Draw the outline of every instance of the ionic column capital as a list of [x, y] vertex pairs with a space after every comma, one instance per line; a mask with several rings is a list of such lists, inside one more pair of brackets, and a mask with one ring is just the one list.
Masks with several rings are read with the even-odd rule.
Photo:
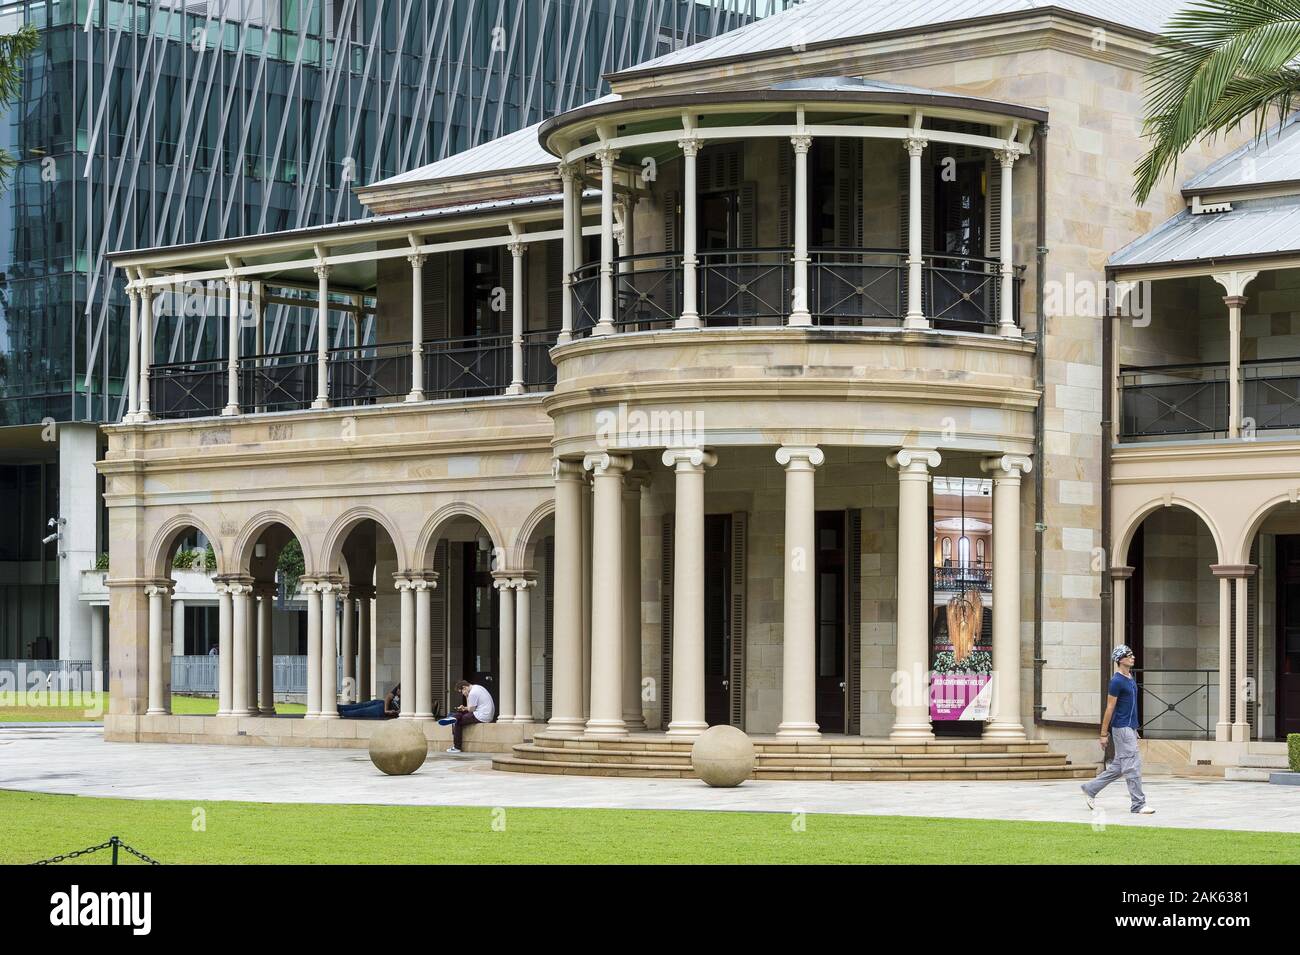
[[790, 141], [796, 155], [809, 153], [813, 138], [810, 134], [797, 134], [790, 137]]
[[143, 589], [146, 596], [169, 596], [174, 592], [175, 586], [175, 582], [170, 579], [156, 579], [145, 584]]
[[928, 144], [928, 139], [922, 136], [907, 136], [902, 141], [903, 145], [909, 156], [919, 158]]
[[518, 259], [523, 258], [527, 249], [527, 243], [516, 240], [507, 244], [507, 248], [513, 258]]
[[600, 452], [586, 455], [583, 462], [584, 469], [592, 472], [594, 477], [600, 477], [611, 473], [616, 476], [620, 476], [632, 467], [631, 458], [625, 455], [613, 454], [606, 452]]
[[665, 466], [673, 467], [680, 472], [699, 471], [717, 464], [717, 456], [712, 450], [698, 448], [670, 448], [665, 450], [662, 455], [662, 461]]
[[940, 454], [936, 449], [914, 448], [903, 448], [888, 455], [886, 459], [887, 466], [898, 470], [901, 478], [904, 474], [919, 475], [928, 475], [929, 470], [938, 466], [942, 459]]
[[982, 472], [992, 475], [996, 480], [1014, 480], [1018, 482], [1023, 474], [1028, 473], [1032, 470], [1032, 460], [1029, 456], [1020, 454], [1004, 454], [986, 458], [981, 461], [980, 467]]
[[330, 272], [330, 266], [321, 262], [320, 264], [313, 266], [313, 270], [319, 279], [327, 279]]
[[620, 153], [618, 149], [606, 146], [595, 151], [594, 156], [599, 162], [603, 168], [612, 168]]
[[703, 144], [699, 139], [692, 137], [685, 137], [677, 141], [677, 146], [682, 152], [683, 156], [693, 158], [697, 156], [701, 150]]
[[557, 166], [558, 175], [565, 184], [569, 184], [579, 178], [580, 172], [578, 164], [569, 162], [559, 162]]
[[824, 461], [824, 452], [817, 446], [780, 446], [775, 455], [776, 461], [788, 471], [795, 470], [812, 470], [820, 466]]
[[557, 482], [564, 481], [579, 483], [585, 483], [586, 477], [584, 462], [564, 459], [554, 459], [552, 466], [552, 476]]
[[407, 261], [411, 265], [413, 269], [422, 267], [427, 259], [427, 255], [420, 253], [411, 253], [406, 256]]
[[536, 575], [532, 572], [515, 572], [511, 578], [509, 586], [516, 591], [522, 591], [537, 585]]
[[1013, 147], [1010, 146], [993, 150], [992, 154], [1003, 168], [1009, 168], [1013, 166], [1015, 162], [1020, 156], [1021, 152]]

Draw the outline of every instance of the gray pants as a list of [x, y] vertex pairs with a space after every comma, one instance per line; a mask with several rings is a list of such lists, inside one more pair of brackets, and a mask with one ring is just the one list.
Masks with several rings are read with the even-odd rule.
[[1114, 745], [1114, 759], [1094, 780], [1082, 786], [1083, 790], [1090, 796], [1095, 797], [1103, 788], [1123, 776], [1127, 784], [1132, 803], [1131, 810], [1136, 811], [1142, 808], [1146, 802], [1141, 780], [1141, 766], [1137, 743], [1137, 731], [1132, 728], [1123, 727], [1111, 729], [1111, 734]]

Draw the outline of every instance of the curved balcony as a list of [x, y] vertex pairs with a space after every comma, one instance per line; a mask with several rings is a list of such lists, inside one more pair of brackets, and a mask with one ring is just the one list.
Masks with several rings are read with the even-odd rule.
[[[909, 309], [907, 252], [894, 249], [825, 248], [809, 250], [808, 307], [814, 325], [836, 327], [901, 327]], [[695, 271], [697, 309], [701, 327], [779, 327], [788, 324], [794, 299], [794, 260], [791, 248], [746, 248], [697, 252]], [[923, 257], [921, 292], [922, 309], [935, 329], [996, 332], [1001, 310], [1000, 262], [992, 258], [931, 254]], [[682, 252], [625, 255], [614, 259], [614, 325], [624, 331], [648, 331], [675, 328], [683, 310], [685, 279]], [[588, 333], [599, 321], [601, 265], [593, 261], [574, 270], [571, 281], [576, 336]], [[1020, 322], [1019, 301], [1024, 267], [1016, 267], [1012, 311], [1017, 328]]]

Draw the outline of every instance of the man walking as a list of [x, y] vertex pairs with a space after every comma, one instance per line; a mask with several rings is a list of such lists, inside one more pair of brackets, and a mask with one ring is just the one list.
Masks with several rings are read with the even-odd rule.
[[1147, 805], [1142, 786], [1140, 757], [1138, 751], [1137, 685], [1131, 674], [1135, 663], [1135, 655], [1129, 646], [1122, 644], [1111, 653], [1116, 670], [1109, 683], [1107, 705], [1101, 724], [1100, 742], [1104, 750], [1109, 734], [1114, 736], [1114, 759], [1094, 780], [1082, 786], [1089, 809], [1093, 809], [1095, 797], [1110, 783], [1123, 776], [1127, 784], [1131, 800], [1131, 812], [1145, 815], [1154, 813], [1154, 809]]
[[462, 680], [457, 683], [456, 688], [466, 699], [466, 703], [457, 707], [455, 713], [438, 721], [442, 725], [452, 725], [453, 744], [446, 752], [455, 754], [462, 751], [463, 734], [465, 726], [477, 723], [487, 723], [493, 721], [495, 714], [495, 706], [489, 691], [484, 687]]

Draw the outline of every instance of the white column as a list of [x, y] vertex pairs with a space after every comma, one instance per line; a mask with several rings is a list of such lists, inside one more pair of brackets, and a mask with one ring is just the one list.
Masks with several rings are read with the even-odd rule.
[[425, 720], [433, 719], [432, 684], [432, 591], [437, 585], [437, 575], [433, 572], [425, 572], [411, 580], [415, 596], [415, 682], [414, 686], [415, 718]]
[[357, 592], [358, 613], [357, 618], [357, 673], [358, 699], [363, 700], [374, 698], [371, 671], [371, 606], [373, 595], [369, 587]]
[[92, 680], [91, 689], [101, 691], [104, 687], [104, 618], [107, 608], [96, 604], [90, 606], [91, 640], [91, 662]]
[[[255, 661], [250, 658], [250, 649], [253, 645], [252, 638], [250, 604], [252, 584], [240, 581], [229, 584], [233, 605], [233, 627], [232, 640], [233, 650], [232, 673], [233, 680], [232, 709], [234, 715], [243, 716], [250, 715], [250, 678], [254, 670]], [[255, 704], [251, 712], [256, 713]]]
[[498, 593], [498, 623], [499, 627], [497, 704], [498, 708], [497, 722], [513, 722], [515, 699], [515, 638], [516, 634], [515, 615], [515, 603], [510, 572], [495, 571], [493, 585]]
[[136, 420], [145, 421], [150, 420], [150, 380], [154, 331], [152, 289], [145, 285], [140, 287], [140, 332], [139, 409]]
[[520, 575], [513, 578], [511, 582], [515, 598], [515, 663], [514, 667], [515, 691], [513, 714], [515, 722], [526, 723], [533, 720], [532, 689], [531, 609], [529, 590], [536, 585], [536, 580], [529, 576]]
[[305, 719], [315, 719], [320, 717], [322, 688], [321, 677], [321, 639], [322, 629], [321, 596], [317, 581], [300, 581], [300, 591], [304, 594], [307, 605], [307, 695]]
[[547, 726], [550, 732], [572, 734], [581, 733], [585, 724], [582, 708], [582, 616], [582, 497], [585, 490], [585, 480], [582, 465], [577, 462], [557, 459], [553, 465], [555, 488], [555, 532], [552, 685], [552, 714]]
[[645, 722], [641, 696], [642, 665], [641, 624], [642, 603], [641, 578], [641, 494], [645, 480], [641, 474], [630, 474], [625, 478], [623, 497], [623, 531], [622, 568], [624, 592], [623, 603], [623, 719], [629, 730], [645, 730]]
[[682, 313], [675, 324], [676, 328], [700, 328], [698, 309], [697, 204], [697, 158], [702, 145], [698, 139], [684, 138], [677, 142], [683, 153], [683, 199], [682, 261], [683, 301]]
[[328, 285], [329, 266], [321, 264], [314, 267], [318, 280], [317, 331], [317, 395], [312, 405], [313, 408], [329, 408], [328, 373], [328, 312], [329, 308]]
[[1219, 572], [1225, 568], [1211, 566], [1219, 582], [1219, 662], [1218, 685], [1218, 717], [1216, 725], [1215, 739], [1219, 742], [1232, 741], [1232, 718], [1231, 714], [1232, 684], [1231, 674], [1232, 666], [1232, 578]]
[[1021, 640], [1021, 607], [1020, 498], [1021, 477], [1032, 469], [1031, 459], [1023, 455], [1005, 454], [983, 460], [980, 468], [993, 479], [993, 562], [992, 602], [993, 712], [983, 732], [984, 738], [1024, 739], [1026, 735], [1020, 714]]
[[257, 639], [259, 676], [258, 707], [261, 715], [270, 716], [276, 715], [274, 700], [274, 659], [272, 615], [275, 587], [265, 585], [259, 588], [257, 606]]
[[240, 328], [240, 309], [239, 280], [237, 275], [231, 274], [226, 278], [229, 294], [228, 339], [227, 358], [228, 367], [227, 402], [222, 412], [223, 415], [238, 415], [240, 411], [239, 388]]
[[1249, 671], [1247, 649], [1248, 625], [1248, 577], [1256, 571], [1252, 565], [1246, 565], [1241, 570], [1241, 574], [1235, 578], [1236, 605], [1235, 610], [1236, 625], [1235, 630], [1235, 663], [1234, 670], [1236, 689], [1236, 701], [1232, 729], [1232, 742], [1248, 742], [1250, 738], [1248, 688], [1251, 675]]
[[777, 736], [812, 738], [820, 736], [815, 712], [816, 648], [816, 610], [815, 469], [824, 462], [824, 454], [819, 448], [783, 446], [776, 451], [776, 460], [785, 470], [785, 514], [783, 624], [782, 720], [777, 729]]
[[232, 715], [234, 711], [233, 704], [234, 671], [233, 664], [233, 606], [231, 584], [219, 581], [213, 586], [218, 596], [218, 682], [219, 690], [217, 716]]
[[1226, 296], [1223, 301], [1229, 306], [1229, 344], [1230, 348], [1228, 388], [1229, 394], [1229, 407], [1228, 436], [1232, 438], [1240, 437], [1243, 420], [1241, 364], [1241, 333], [1242, 313], [1246, 300], [1245, 296]]
[[170, 713], [170, 701], [167, 694], [166, 675], [166, 656], [163, 633], [164, 598], [170, 594], [171, 581], [153, 583], [145, 586], [145, 593], [148, 599], [148, 674], [149, 682], [147, 715], [164, 715]]
[[351, 589], [344, 591], [342, 601], [340, 648], [342, 659], [343, 691], [342, 701], [347, 703], [360, 701], [360, 692], [357, 688], [356, 657], [354, 640], [355, 626], [355, 605]]
[[512, 288], [511, 295], [512, 317], [512, 382], [505, 393], [514, 395], [523, 394], [525, 390], [524, 355], [523, 342], [525, 315], [524, 280], [524, 271], [526, 267], [526, 245], [522, 240], [509, 243], [508, 248], [512, 258]]
[[613, 272], [614, 247], [613, 234], [614, 223], [613, 204], [613, 173], [615, 160], [619, 154], [618, 150], [602, 147], [594, 154], [601, 165], [602, 187], [601, 220], [600, 303], [599, 321], [592, 331], [592, 335], [608, 335], [614, 332], [614, 312], [615, 308]]
[[337, 596], [341, 587], [336, 581], [321, 581], [319, 585], [321, 605], [320, 617], [321, 623], [320, 651], [321, 693], [321, 706], [320, 719], [339, 719], [337, 706], [338, 700]]
[[400, 719], [415, 719], [417, 706], [416, 629], [416, 605], [413, 580], [407, 576], [394, 574], [395, 588], [400, 594], [400, 681], [402, 701]]
[[582, 548], [581, 579], [582, 597], [581, 640], [582, 662], [581, 666], [582, 682], [582, 711], [584, 715], [584, 725], [591, 712], [592, 655], [593, 585], [593, 495], [590, 481], [584, 485], [581, 501], [581, 534]]
[[423, 265], [427, 256], [420, 254], [411, 254], [407, 258], [411, 266], [412, 295], [411, 334], [411, 390], [405, 399], [408, 401], [424, 401], [422, 346], [423, 334]]
[[[259, 368], [267, 365], [266, 354], [265, 301], [265, 292], [264, 283], [254, 280], [251, 284], [251, 292], [254, 327], [254, 366]], [[255, 396], [263, 390], [255, 383], [257, 380], [255, 375], [252, 380], [254, 384], [252, 389]], [[256, 405], [255, 409], [259, 414], [266, 411], [265, 405]]]
[[1001, 167], [999, 252], [1000, 292], [999, 334], [1006, 337], [1018, 338], [1022, 336], [1022, 332], [1015, 322], [1015, 298], [1013, 248], [1014, 233], [1013, 214], [1013, 190], [1012, 173], [1014, 164], [1019, 155], [1016, 150], [1008, 148], [993, 151]]
[[793, 266], [792, 302], [788, 325], [794, 327], [812, 325], [809, 304], [808, 265], [809, 261], [808, 242], [808, 199], [807, 160], [813, 137], [807, 135], [796, 135], [791, 138], [795, 162], [795, 208]]
[[592, 612], [591, 714], [586, 726], [586, 735], [613, 737], [626, 735], [626, 725], [622, 717], [622, 628], [623, 624], [622, 549], [622, 493], [623, 475], [630, 468], [631, 460], [624, 456], [605, 453], [588, 454], [583, 465], [593, 473]]
[[557, 344], [565, 344], [572, 340], [573, 326], [572, 273], [575, 267], [575, 221], [580, 219], [580, 193], [575, 199], [574, 186], [577, 175], [575, 165], [562, 161], [558, 166], [562, 185], [563, 207], [563, 218], [561, 248], [561, 266], [563, 286], [561, 321], [561, 329], [557, 338]]
[[185, 655], [185, 601], [174, 597], [171, 601], [172, 611], [172, 654], [176, 656]]
[[1109, 653], [1117, 646], [1126, 642], [1125, 634], [1127, 615], [1126, 609], [1128, 580], [1132, 578], [1135, 568], [1126, 566], [1111, 566], [1110, 573], [1112, 584], [1112, 637], [1110, 646], [1102, 648], [1104, 653]]
[[908, 448], [891, 454], [886, 462], [899, 473], [899, 496], [896, 631], [897, 653], [896, 672], [901, 683], [893, 689], [897, 701], [891, 739], [932, 739], [929, 706], [929, 633], [930, 611], [929, 578], [932, 553], [929, 502], [930, 469], [938, 466], [942, 458], [936, 450]]
[[908, 224], [908, 256], [907, 260], [908, 282], [907, 312], [904, 319], [904, 329], [924, 329], [929, 327], [923, 311], [922, 288], [923, 251], [922, 246], [923, 227], [922, 218], [922, 169], [921, 158], [928, 141], [924, 137], [911, 136], [904, 139], [903, 143], [909, 157]]
[[673, 538], [673, 606], [671, 708], [672, 720], [666, 730], [670, 736], [694, 736], [706, 730], [705, 697], [704, 507], [704, 471], [716, 463], [715, 454], [699, 448], [667, 449], [662, 456], [663, 463], [675, 469], [674, 533]]
[[129, 328], [127, 386], [127, 406], [123, 421], [128, 423], [134, 421], [139, 409], [139, 348], [140, 344], [139, 317], [140, 310], [139, 291], [134, 282], [128, 280], [125, 290], [129, 301]]

